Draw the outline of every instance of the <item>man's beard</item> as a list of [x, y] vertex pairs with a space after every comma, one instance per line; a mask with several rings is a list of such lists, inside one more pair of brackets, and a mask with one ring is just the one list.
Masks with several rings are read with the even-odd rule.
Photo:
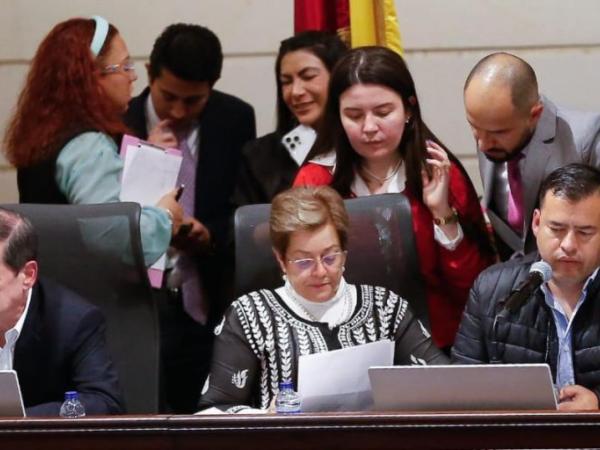
[[[529, 143], [534, 133], [535, 132], [531, 130], [527, 130], [522, 140], [512, 151], [508, 151], [504, 149], [497, 148], [493, 148], [489, 149], [485, 152], [481, 152], [484, 154], [485, 158], [494, 163], [504, 163], [509, 161], [518, 156], [521, 152]], [[488, 154], [487, 152], [492, 152], [493, 155]]]
[[[520, 150], [513, 153], [510, 153], [503, 149], [493, 148], [483, 152], [486, 159], [491, 162], [496, 163], [503, 163], [508, 161], [514, 157], [520, 152]], [[493, 155], [488, 154], [487, 152], [493, 152]]]

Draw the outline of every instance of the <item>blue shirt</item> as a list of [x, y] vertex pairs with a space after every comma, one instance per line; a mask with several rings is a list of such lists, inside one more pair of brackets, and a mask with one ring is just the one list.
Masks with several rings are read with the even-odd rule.
[[[110, 137], [103, 133], [95, 132], [87, 132], [79, 135], [68, 142], [61, 150], [57, 158], [55, 179], [60, 190], [71, 204], [82, 204], [119, 202], [121, 186], [120, 181], [123, 165], [115, 143]], [[163, 209], [148, 205], [144, 205], [142, 209], [140, 220], [140, 230], [145, 262], [147, 266], [151, 265], [167, 250], [171, 236], [171, 220]]]
[[572, 314], [570, 321], [559, 301], [553, 295], [546, 282], [541, 287], [545, 297], [545, 301], [552, 311], [556, 328], [558, 339], [558, 351], [556, 377], [555, 384], [559, 388], [569, 385], [575, 384], [573, 363], [572, 340], [572, 324], [578, 311], [586, 298], [588, 286], [597, 275], [599, 268], [597, 268], [586, 281]]

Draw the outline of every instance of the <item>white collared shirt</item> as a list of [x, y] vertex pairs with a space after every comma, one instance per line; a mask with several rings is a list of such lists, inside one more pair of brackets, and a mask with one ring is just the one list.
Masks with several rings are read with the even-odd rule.
[[557, 333], [558, 345], [558, 349], [556, 375], [556, 385], [561, 388], [567, 385], [576, 384], [573, 357], [572, 330], [572, 325], [577, 314], [581, 306], [587, 298], [587, 293], [589, 285], [594, 281], [600, 269], [597, 267], [585, 282], [578, 300], [569, 319], [560, 301], [553, 294], [547, 282], [541, 285], [541, 289], [544, 294], [545, 302], [550, 308], [553, 315]]
[[4, 347], [0, 347], [0, 370], [12, 370], [13, 368], [14, 350], [18, 339], [21, 333], [22, 329], [28, 310], [31, 298], [31, 289], [29, 289], [26, 304], [23, 313], [17, 322], [14, 327], [5, 332], [4, 336], [5, 338], [5, 343]]
[[314, 158], [308, 161], [308, 162], [323, 166], [329, 169], [332, 174], [335, 170], [336, 164], [336, 154], [334, 150], [332, 150], [325, 154], [318, 155]]
[[[153, 104], [151, 95], [147, 96], [145, 108], [146, 128], [149, 132], [156, 127], [161, 120], [157, 114]], [[199, 123], [196, 123], [187, 131], [185, 139], [191, 154], [195, 159], [198, 149], [198, 143], [200, 136], [200, 128]]]

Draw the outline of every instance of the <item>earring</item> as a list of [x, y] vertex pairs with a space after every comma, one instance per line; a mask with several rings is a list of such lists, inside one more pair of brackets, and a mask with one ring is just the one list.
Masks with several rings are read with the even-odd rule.
[[287, 277], [286, 273], [283, 273], [282, 276], [283, 281], [286, 282], [287, 282]]
[[345, 266], [342, 266], [342, 273], [345, 272]]
[[411, 117], [409, 117], [405, 120], [405, 124], [409, 124], [410, 122]]

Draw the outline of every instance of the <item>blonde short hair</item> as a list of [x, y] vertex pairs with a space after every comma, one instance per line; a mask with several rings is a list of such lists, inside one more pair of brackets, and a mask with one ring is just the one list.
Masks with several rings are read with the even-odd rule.
[[297, 187], [289, 189], [280, 193], [273, 199], [270, 218], [270, 236], [273, 247], [282, 255], [286, 253], [291, 233], [302, 230], [314, 230], [329, 223], [333, 225], [337, 232], [342, 249], [346, 250], [349, 221], [348, 215], [341, 197], [335, 190], [327, 186], [317, 187]]

